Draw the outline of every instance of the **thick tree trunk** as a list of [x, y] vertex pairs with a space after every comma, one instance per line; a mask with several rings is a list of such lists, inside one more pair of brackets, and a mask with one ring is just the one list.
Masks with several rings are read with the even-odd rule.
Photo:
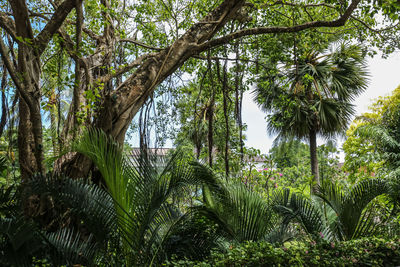
[[23, 74], [23, 81], [22, 85], [24, 89], [24, 93], [19, 93], [19, 116], [18, 139], [19, 160], [21, 171], [21, 180], [25, 181], [31, 177], [34, 173], [43, 173], [45, 170], [43, 165], [44, 161], [42, 133], [41, 104], [40, 106], [41, 97], [41, 93], [39, 81], [41, 73], [40, 64], [40, 58], [38, 58], [32, 48], [24, 44], [20, 44], [18, 51], [18, 72]]
[[311, 169], [311, 173], [313, 176], [313, 182], [314, 184], [319, 185], [320, 183], [318, 167], [317, 147], [317, 132], [313, 129], [309, 132], [310, 152]]

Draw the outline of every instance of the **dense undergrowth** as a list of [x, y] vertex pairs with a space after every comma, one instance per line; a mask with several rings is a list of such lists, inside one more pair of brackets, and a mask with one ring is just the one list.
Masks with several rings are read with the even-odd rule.
[[209, 259], [202, 261], [178, 260], [172, 260], [167, 262], [167, 266], [237, 266], [398, 266], [400, 263], [400, 239], [387, 239], [375, 237], [361, 239], [341, 242], [324, 242], [320, 243], [310, 242], [293, 242], [280, 246], [273, 246], [272, 244], [263, 242], [248, 242], [235, 246], [230, 247], [225, 253], [213, 253]]
[[96, 164], [106, 184], [100, 186], [94, 185], [87, 179], [73, 180], [63, 175], [36, 175], [22, 186], [3, 187], [0, 196], [2, 203], [0, 207], [0, 265], [5, 266], [56, 266], [80, 264], [86, 266], [325, 266], [395, 266], [400, 264], [398, 209], [398, 188], [392, 180], [373, 178], [364, 180], [347, 187], [329, 180], [315, 187], [311, 195], [291, 188], [275, 188], [267, 190], [263, 184], [243, 183], [242, 177], [224, 177], [205, 165], [187, 158], [178, 152], [166, 158], [159, 158], [146, 153], [127, 156], [122, 153], [122, 148], [100, 131], [89, 130], [73, 148], [89, 157]]

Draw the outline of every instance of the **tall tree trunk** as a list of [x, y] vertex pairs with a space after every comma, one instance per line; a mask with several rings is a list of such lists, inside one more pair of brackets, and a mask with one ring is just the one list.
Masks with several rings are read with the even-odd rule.
[[3, 69], [3, 75], [1, 81], [0, 88], [1, 86], [1, 98], [2, 98], [1, 102], [2, 109], [1, 107], [2, 112], [0, 122], [0, 137], [2, 136], [5, 126], [7, 122], [8, 108], [7, 102], [7, 98], [5, 92], [6, 88], [7, 76], [7, 71], [4, 66]]
[[[224, 154], [225, 170], [225, 174], [228, 179], [229, 175], [229, 146], [229, 142], [230, 134], [229, 123], [228, 104], [229, 96], [227, 76], [227, 61], [225, 61], [223, 69], [223, 82], [222, 86], [223, 98], [223, 108], [225, 124], [225, 150]], [[217, 62], [217, 67], [219, 64], [217, 60]], [[219, 69], [218, 72], [219, 74]]]
[[244, 163], [244, 151], [243, 130], [242, 111], [243, 97], [244, 89], [242, 85], [244, 73], [244, 71], [241, 71], [239, 60], [240, 58], [239, 44], [239, 40], [235, 44], [234, 49], [236, 57], [235, 64], [235, 115], [237, 124], [239, 127], [239, 134], [240, 156], [240, 163], [243, 167]]
[[312, 176], [313, 174], [313, 182], [318, 185], [320, 184], [319, 174], [318, 167], [317, 147], [317, 133], [315, 129], [311, 129], [309, 133], [310, 151], [311, 171]]
[[214, 131], [213, 127], [214, 107], [215, 101], [214, 97], [215, 93], [214, 90], [215, 90], [213, 86], [212, 90], [212, 94], [210, 102], [207, 113], [208, 117], [208, 153], [209, 165], [212, 169], [213, 163], [213, 148], [214, 144], [213, 137], [213, 131]]
[[[21, 169], [21, 181], [27, 181], [35, 172], [44, 173], [44, 167], [43, 162], [44, 158], [42, 140], [42, 130], [41, 107], [40, 103], [41, 99], [40, 78], [41, 73], [40, 62], [40, 56], [35, 48], [28, 43], [19, 41], [18, 46], [18, 61], [17, 72], [21, 74], [22, 80], [20, 78], [19, 93], [19, 116], [18, 139], [19, 161]], [[20, 1], [18, 2], [10, 2], [16, 19], [21, 22], [29, 21], [27, 9], [25, 2]], [[16, 23], [16, 31], [19, 36], [29, 40], [33, 40], [32, 28], [22, 23]]]

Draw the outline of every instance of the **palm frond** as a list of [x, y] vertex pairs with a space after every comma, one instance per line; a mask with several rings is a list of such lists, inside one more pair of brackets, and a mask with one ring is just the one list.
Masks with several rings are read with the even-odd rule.
[[286, 225], [286, 228], [292, 221], [300, 223], [305, 231], [309, 234], [315, 237], [322, 236], [329, 240], [333, 238], [333, 236], [329, 228], [324, 221], [321, 212], [313, 204], [310, 200], [301, 195], [292, 192], [288, 189], [284, 189], [277, 191], [275, 191], [272, 197], [272, 202], [271, 204], [276, 212], [282, 216], [282, 225]]
[[337, 185], [327, 181], [319, 187], [317, 188], [316, 195], [325, 201], [337, 214], [337, 223], [336, 227], [338, 237], [345, 240], [356, 238], [365, 234], [373, 229], [373, 222], [372, 218], [368, 217], [369, 212], [367, 209], [369, 203], [378, 196], [384, 194], [388, 194], [390, 190], [387, 182], [381, 179], [369, 179], [360, 182], [354, 186], [351, 190], [345, 193], [341, 187]]
[[78, 264], [91, 265], [98, 249], [97, 243], [92, 241], [93, 236], [90, 236], [84, 241], [78, 231], [68, 228], [64, 228], [56, 232], [50, 233], [45, 234], [45, 240], [53, 247], [50, 251], [51, 257], [53, 264], [58, 265], [66, 264], [71, 265]]
[[109, 235], [115, 231], [116, 227], [116, 214], [112, 203], [112, 199], [108, 193], [97, 186], [89, 183], [87, 180], [73, 180], [63, 176], [54, 176], [50, 175], [36, 175], [30, 180], [28, 186], [30, 195], [41, 195], [50, 196], [57, 206], [62, 205], [71, 215], [76, 217], [84, 223], [85, 227], [90, 233], [94, 234], [96, 241], [101, 243], [108, 239]]
[[183, 214], [173, 206], [173, 197], [178, 194], [183, 194], [189, 185], [199, 184], [200, 180], [206, 180], [206, 177], [195, 177], [193, 169], [178, 153], [169, 158], [158, 157], [147, 151], [141, 151], [135, 154], [124, 156], [120, 145], [100, 131], [91, 129], [85, 132], [80, 142], [75, 145], [75, 150], [84, 154], [94, 161], [106, 182], [107, 188], [113, 200], [117, 218], [119, 232], [123, 241], [124, 250], [130, 253], [127, 264], [150, 264], [161, 259], [162, 249], [160, 245]]
[[44, 245], [37, 229], [34, 224], [26, 220], [22, 216], [6, 218], [0, 217], [0, 264], [3, 266], [31, 266], [31, 257], [38, 254], [37, 252], [44, 247]]
[[219, 181], [209, 168], [198, 164], [196, 166], [196, 174], [206, 178], [205, 181], [215, 181], [213, 186], [204, 186], [203, 190], [204, 206], [197, 208], [197, 211], [220, 226], [221, 231], [224, 231], [223, 235], [238, 242], [246, 240], [262, 240], [273, 228], [273, 212], [266, 201], [257, 193], [250, 190], [240, 183]]

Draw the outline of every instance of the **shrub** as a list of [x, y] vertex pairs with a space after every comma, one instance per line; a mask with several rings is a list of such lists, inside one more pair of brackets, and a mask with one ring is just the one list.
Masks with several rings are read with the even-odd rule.
[[268, 243], [262, 242], [248, 242], [235, 246], [230, 247], [226, 253], [215, 253], [208, 259], [202, 262], [194, 262], [186, 260], [178, 260], [165, 263], [166, 266], [235, 266], [395, 266], [400, 265], [400, 238], [389, 240], [382, 239], [382, 238], [373, 237], [335, 243], [318, 243], [312, 242], [308, 243], [300, 242], [296, 242], [286, 243], [284, 247], [276, 247]]

